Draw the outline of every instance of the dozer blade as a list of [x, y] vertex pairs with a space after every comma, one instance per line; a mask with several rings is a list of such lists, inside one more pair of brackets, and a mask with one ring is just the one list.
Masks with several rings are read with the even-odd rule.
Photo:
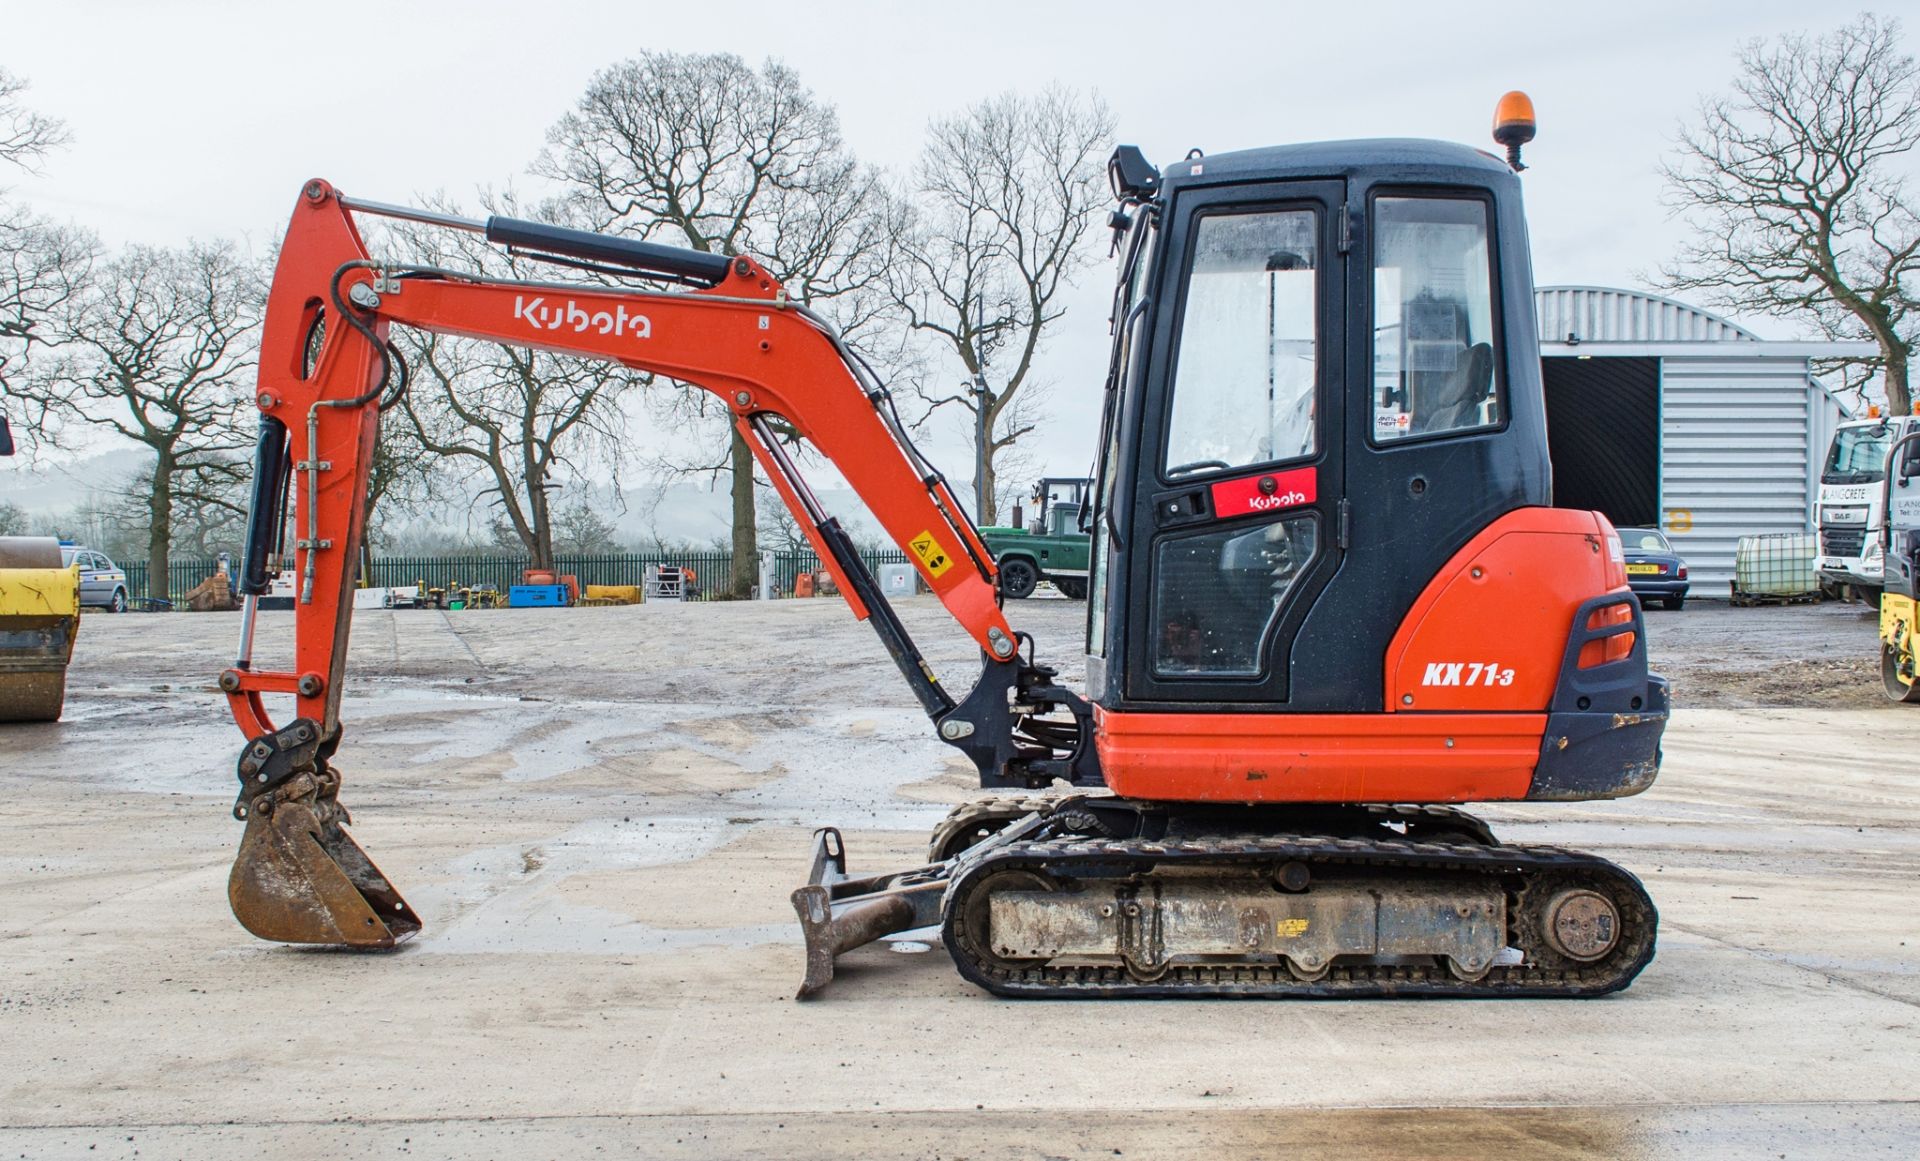
[[339, 811], [336, 803], [322, 801], [316, 807], [296, 801], [283, 801], [267, 812], [255, 811], [249, 818], [229, 881], [229, 900], [235, 916], [254, 935], [271, 941], [389, 949], [421, 929], [416, 915], [336, 819], [322, 819]]
[[847, 876], [843, 842], [836, 828], [816, 830], [811, 873], [807, 884], [794, 891], [791, 898], [802, 927], [806, 948], [805, 976], [795, 999], [809, 999], [824, 990], [833, 978], [836, 958], [841, 954], [894, 933], [939, 923], [940, 905], [948, 880], [948, 864], [935, 864], [895, 874], [854, 879]]
[[942, 924], [945, 899], [951, 882], [973, 862], [997, 849], [1041, 831], [1051, 811], [1022, 811], [997, 832], [943, 861], [893, 873], [856, 878], [849, 876], [842, 835], [833, 827], [816, 830], [808, 883], [793, 892], [791, 898], [801, 925], [806, 947], [805, 975], [795, 999], [807, 999], [823, 991], [834, 977], [837, 956], [895, 933]]

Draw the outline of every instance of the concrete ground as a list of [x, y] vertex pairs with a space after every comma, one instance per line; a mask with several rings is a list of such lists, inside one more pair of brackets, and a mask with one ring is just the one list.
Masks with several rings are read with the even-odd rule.
[[[426, 919], [425, 933], [394, 954], [352, 954], [271, 946], [251, 939], [228, 915], [223, 882], [241, 827], [229, 817], [238, 738], [211, 686], [238, 629], [235, 615], [88, 616], [82, 628], [65, 721], [0, 735], [0, 1157], [1161, 1157], [1910, 1157], [1920, 1153], [1920, 940], [1912, 902], [1920, 865], [1920, 713], [1879, 699], [1872, 620], [1848, 606], [1737, 610], [1705, 603], [1648, 617], [1656, 660], [1679, 679], [1664, 771], [1649, 794], [1616, 803], [1486, 809], [1505, 838], [1595, 849], [1642, 875], [1663, 913], [1659, 956], [1628, 992], [1588, 1002], [1005, 1002], [962, 983], [939, 947], [862, 948], [819, 1002], [794, 1003], [802, 956], [786, 895], [804, 876], [810, 827], [841, 825], [857, 872], [917, 861], [925, 832], [972, 782], [929, 730], [868, 629], [826, 601], [552, 611], [361, 613], [340, 759], [357, 837]], [[1083, 604], [1030, 599], [1012, 613], [1076, 679]], [[942, 675], [964, 688], [974, 663], [937, 605], [922, 597], [903, 609]], [[285, 634], [287, 614], [264, 614], [263, 635]]]

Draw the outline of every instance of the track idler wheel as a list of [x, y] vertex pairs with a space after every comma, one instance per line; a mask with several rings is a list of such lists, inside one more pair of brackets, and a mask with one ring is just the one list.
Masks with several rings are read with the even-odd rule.
[[1544, 910], [1545, 919], [1543, 934], [1549, 946], [1562, 957], [1582, 963], [1590, 963], [1604, 958], [1617, 944], [1621, 928], [1618, 910], [1611, 899], [1591, 889], [1576, 888], [1562, 891], [1547, 900]]
[[1586, 877], [1547, 875], [1529, 884], [1519, 895], [1515, 911], [1514, 944], [1523, 950], [1529, 962], [1549, 969], [1577, 971], [1598, 968], [1621, 957], [1636, 958], [1644, 954], [1652, 939], [1652, 915], [1628, 893], [1611, 884]]

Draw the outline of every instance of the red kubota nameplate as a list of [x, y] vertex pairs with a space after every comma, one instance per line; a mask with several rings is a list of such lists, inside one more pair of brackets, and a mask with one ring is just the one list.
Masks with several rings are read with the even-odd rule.
[[1313, 504], [1317, 497], [1316, 468], [1305, 467], [1215, 483], [1211, 489], [1215, 515], [1222, 518], [1246, 514], [1270, 511]]

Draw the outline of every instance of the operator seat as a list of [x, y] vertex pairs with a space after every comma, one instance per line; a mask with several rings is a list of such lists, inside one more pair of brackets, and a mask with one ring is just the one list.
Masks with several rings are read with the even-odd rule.
[[1452, 373], [1441, 379], [1414, 417], [1413, 429], [1416, 433], [1448, 431], [1480, 426], [1477, 408], [1489, 394], [1492, 372], [1492, 350], [1490, 344], [1482, 342], [1468, 347]]

